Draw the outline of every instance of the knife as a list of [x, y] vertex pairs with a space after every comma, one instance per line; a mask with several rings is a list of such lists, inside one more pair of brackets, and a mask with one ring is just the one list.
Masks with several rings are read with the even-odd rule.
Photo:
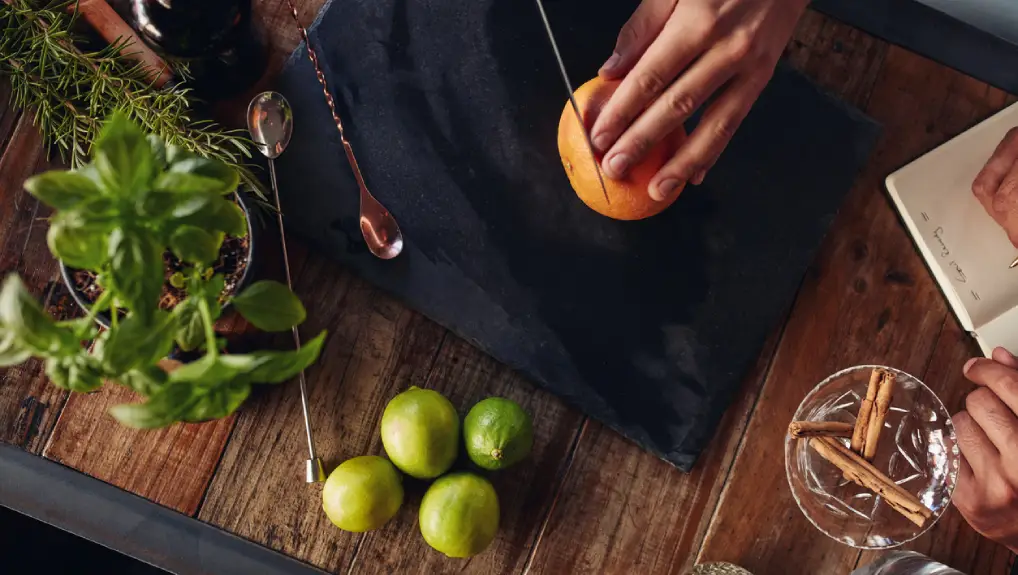
[[542, 0], [535, 0], [546, 31], [547, 37], [550, 43], [557, 61], [559, 71], [568, 94], [570, 104], [584, 133], [587, 147], [606, 201], [610, 204], [609, 196], [603, 178], [601, 168], [597, 160], [590, 136], [586, 129], [582, 114], [573, 94], [574, 90], [570, 80], [546, 13], [543, 6]]

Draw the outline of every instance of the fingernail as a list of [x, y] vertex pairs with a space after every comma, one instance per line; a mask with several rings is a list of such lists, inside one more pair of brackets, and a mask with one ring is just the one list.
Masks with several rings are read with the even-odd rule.
[[613, 52], [613, 53], [603, 65], [601, 68], [602, 71], [607, 72], [611, 72], [618, 66], [621, 61], [621, 56], [617, 52]]
[[971, 359], [967, 361], [963, 368], [963, 374], [967, 375], [972, 366], [980, 359], [978, 358], [971, 358]]
[[621, 177], [629, 167], [630, 163], [630, 157], [622, 152], [611, 157], [608, 162], [609, 169], [615, 177]]
[[695, 174], [691, 181], [692, 185], [700, 185], [706, 177], [706, 170], [701, 170]]
[[604, 152], [611, 144], [610, 138], [606, 132], [602, 132], [592, 137], [592, 143], [595, 149], [600, 152]]
[[659, 183], [656, 189], [656, 193], [651, 194], [652, 199], [659, 201], [662, 201], [671, 196], [671, 195], [680, 184], [680, 181], [676, 179], [666, 179]]

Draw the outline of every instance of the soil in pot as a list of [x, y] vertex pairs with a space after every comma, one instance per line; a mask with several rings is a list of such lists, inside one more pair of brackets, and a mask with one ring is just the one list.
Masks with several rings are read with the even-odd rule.
[[[226, 286], [220, 296], [220, 302], [236, 293], [250, 262], [250, 236], [239, 238], [227, 236], [224, 240], [217, 261], [211, 266], [214, 273], [223, 274]], [[164, 266], [164, 281], [159, 305], [161, 309], [171, 310], [188, 296], [186, 291], [171, 284], [170, 279], [174, 273], [184, 271], [187, 265], [178, 260], [169, 250], [163, 254]], [[97, 285], [95, 273], [87, 270], [69, 269], [69, 274], [73, 284], [73, 289], [89, 304], [95, 303], [103, 289]]]

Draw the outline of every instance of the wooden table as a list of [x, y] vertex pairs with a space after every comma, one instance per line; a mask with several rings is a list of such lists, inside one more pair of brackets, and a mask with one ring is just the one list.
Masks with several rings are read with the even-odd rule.
[[[978, 351], [950, 313], [882, 192], [882, 179], [891, 171], [1014, 100], [1006, 93], [812, 12], [804, 17], [787, 49], [788, 59], [820, 84], [883, 123], [884, 138], [847, 199], [783, 324], [777, 327], [692, 474], [681, 473], [539, 389], [453, 335], [324, 258], [296, 246], [296, 289], [310, 309], [308, 332], [327, 327], [331, 333], [320, 362], [308, 373], [320, 453], [330, 468], [350, 456], [382, 452], [377, 428], [381, 411], [390, 397], [411, 385], [436, 388], [462, 407], [491, 394], [516, 399], [535, 417], [536, 441], [531, 460], [494, 478], [504, 512], [499, 536], [486, 552], [469, 561], [447, 559], [426, 546], [416, 526], [416, 510], [423, 488], [413, 482], [398, 517], [376, 533], [350, 534], [333, 528], [320, 509], [320, 487], [303, 484], [304, 437], [296, 386], [261, 389], [233, 419], [141, 433], [121, 427], [106, 413], [109, 406], [133, 399], [128, 391], [111, 385], [92, 395], [70, 395], [47, 383], [39, 361], [6, 370], [0, 389], [0, 439], [329, 571], [347, 573], [443, 572], [508, 573], [681, 573], [698, 561], [729, 560], [760, 574], [839, 574], [876, 558], [827, 539], [806, 521], [788, 493], [782, 462], [783, 429], [803, 395], [825, 375], [855, 363], [886, 363], [919, 375], [956, 411], [971, 387], [960, 375], [963, 362]], [[24, 179], [48, 166], [39, 138], [28, 114], [5, 107], [0, 112], [0, 264], [3, 273], [18, 272], [55, 314], [73, 311], [45, 243], [45, 208], [21, 189]], [[1003, 574], [1012, 558], [1007, 550], [978, 536], [952, 508], [930, 532], [909, 546], [970, 574]], [[280, 0], [259, 0], [254, 4], [273, 54], [269, 79], [298, 40]], [[322, 0], [302, 2], [302, 18], [309, 23]], [[6, 102], [9, 86], [0, 83], [0, 100]]]

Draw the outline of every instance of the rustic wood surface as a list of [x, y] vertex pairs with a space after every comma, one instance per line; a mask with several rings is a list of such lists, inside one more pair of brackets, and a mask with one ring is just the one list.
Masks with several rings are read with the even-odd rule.
[[[781, 455], [785, 425], [811, 385], [842, 366], [884, 362], [920, 376], [956, 411], [970, 387], [960, 375], [962, 364], [978, 351], [950, 313], [881, 190], [884, 175], [1014, 100], [1012, 96], [812, 12], [804, 17], [786, 51], [787, 59], [819, 84], [884, 123], [884, 137], [834, 223], [787, 316], [773, 334], [693, 472], [684, 475], [541, 390], [455, 336], [321, 256], [294, 245], [295, 288], [311, 312], [306, 331], [331, 330], [321, 361], [307, 373], [320, 452], [330, 468], [350, 456], [381, 452], [377, 422], [390, 397], [411, 385], [438, 389], [463, 407], [490, 394], [518, 400], [535, 418], [535, 450], [529, 461], [494, 477], [503, 511], [500, 534], [489, 550], [470, 561], [451, 560], [427, 548], [416, 527], [416, 509], [425, 485], [409, 481], [406, 503], [395, 520], [376, 532], [352, 535], [333, 528], [320, 510], [320, 487], [302, 484], [305, 448], [298, 392], [293, 384], [260, 389], [235, 418], [144, 433], [121, 428], [105, 413], [110, 405], [132, 399], [125, 390], [109, 387], [95, 394], [70, 396], [47, 383], [37, 361], [0, 373], [0, 440], [56, 461], [327, 570], [345, 573], [685, 573], [695, 562], [727, 559], [757, 574], [844, 573], [877, 557], [830, 541], [810, 525], [795, 506], [786, 485]], [[30, 116], [8, 107], [9, 86], [0, 84], [0, 272], [18, 272], [55, 315], [76, 314], [45, 244], [45, 209], [21, 189], [24, 178], [50, 166]], [[1002, 575], [1012, 559], [1011, 553], [975, 534], [952, 508], [930, 532], [908, 546], [972, 574]], [[255, 0], [255, 20], [270, 52], [269, 70], [256, 89], [267, 87], [298, 38], [284, 0]], [[216, 106], [221, 119], [238, 125], [247, 94]], [[309, 24], [323, 0], [299, 2], [302, 20]]]

